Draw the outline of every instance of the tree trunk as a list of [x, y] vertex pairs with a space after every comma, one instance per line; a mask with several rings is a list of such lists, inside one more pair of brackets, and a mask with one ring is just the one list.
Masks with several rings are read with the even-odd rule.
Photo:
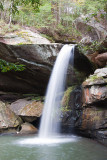
[[12, 19], [12, 14], [13, 4], [13, 0], [12, 0], [10, 6], [10, 10], [9, 23], [9, 27], [11, 27]]
[[51, 3], [51, 10], [54, 20], [55, 18], [54, 27], [56, 27], [58, 25], [59, 21], [59, 0], [52, 0]]

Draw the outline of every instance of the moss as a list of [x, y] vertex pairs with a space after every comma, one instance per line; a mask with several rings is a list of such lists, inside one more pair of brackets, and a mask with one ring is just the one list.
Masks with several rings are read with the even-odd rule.
[[20, 43], [16, 44], [18, 45], [22, 45], [26, 43], [22, 42]]
[[104, 80], [107, 84], [107, 79], [104, 77], [99, 77], [95, 74], [93, 75], [92, 75], [87, 79], [85, 80], [89, 82], [89, 81], [93, 81], [91, 82], [98, 80]]
[[61, 107], [61, 112], [65, 112], [72, 111], [70, 108], [69, 110], [70, 106], [65, 106], [67, 107]]
[[94, 81], [98, 79], [97, 75], [94, 75], [90, 76], [89, 80]]
[[36, 96], [38, 97], [33, 97], [32, 100], [40, 101], [44, 101], [45, 97], [41, 96]]
[[16, 33], [19, 37], [21, 37], [27, 41], [28, 42], [22, 42], [22, 44], [19, 43], [18, 45], [21, 45], [26, 43], [27, 44], [32, 44], [32, 42], [29, 37], [28, 33], [24, 31], [21, 31]]
[[44, 34], [39, 34], [43, 37], [44, 37], [53, 43], [55, 42], [51, 36]]
[[66, 109], [70, 108], [69, 103], [71, 93], [76, 87], [77, 86], [74, 86], [70, 87], [66, 90], [62, 99], [61, 105], [63, 106], [61, 107], [68, 108]]

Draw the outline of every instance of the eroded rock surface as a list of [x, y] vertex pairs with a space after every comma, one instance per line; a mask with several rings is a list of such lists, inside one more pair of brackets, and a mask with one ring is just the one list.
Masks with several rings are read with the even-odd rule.
[[10, 105], [10, 109], [17, 115], [21, 117], [25, 122], [32, 122], [36, 120], [37, 118], [41, 116], [43, 108], [43, 103], [39, 101], [37, 103], [37, 101], [22, 99], [20, 99], [14, 102]]
[[19, 133], [18, 131], [18, 134], [32, 134], [37, 133], [38, 129], [36, 128], [31, 124], [27, 122], [26, 122], [21, 125], [21, 129]]
[[15, 45], [15, 46], [3, 44], [4, 43], [0, 43], [0, 58], [5, 60], [9, 62], [17, 63], [17, 62], [25, 65], [26, 67], [26, 69], [22, 72], [15, 72], [13, 71], [5, 73], [0, 73], [0, 85], [1, 91], [11, 92], [18, 93], [31, 93], [44, 94], [49, 78], [54, 62], [59, 51], [63, 45], [61, 44], [46, 44], [48, 45], [43, 44], [19, 45], [21, 46]]
[[22, 121], [20, 117], [14, 114], [16, 113], [12, 112], [8, 106], [6, 106], [6, 104], [1, 101], [0, 102], [0, 132], [4, 132], [4, 130], [7, 130], [8, 133], [8, 130], [14, 128], [12, 129], [16, 128], [21, 125]]
[[99, 69], [95, 71], [94, 75], [91, 75], [83, 84], [83, 105], [80, 118], [76, 121], [75, 126], [77, 128], [81, 131], [81, 133], [85, 135], [96, 139], [102, 143], [106, 145], [107, 145], [107, 68], [102, 68], [104, 69]]

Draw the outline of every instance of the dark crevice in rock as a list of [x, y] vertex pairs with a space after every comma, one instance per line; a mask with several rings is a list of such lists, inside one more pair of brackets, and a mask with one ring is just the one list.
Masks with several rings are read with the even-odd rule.
[[89, 61], [89, 59], [81, 53], [80, 52], [78, 48], [78, 45], [77, 47], [76, 45], [75, 49], [74, 53], [75, 51], [74, 60], [74, 66], [77, 70], [81, 72], [85, 72], [87, 77], [89, 75], [93, 73], [94, 73], [95, 67], [93, 63]]

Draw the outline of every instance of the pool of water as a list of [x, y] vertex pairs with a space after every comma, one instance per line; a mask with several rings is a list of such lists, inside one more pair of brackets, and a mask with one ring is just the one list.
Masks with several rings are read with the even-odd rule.
[[107, 148], [100, 144], [96, 142], [89, 139], [75, 136], [66, 136], [62, 135], [64, 136], [57, 136], [52, 138], [46, 139], [39, 139], [38, 137], [32, 136], [28, 137], [28, 136], [21, 137], [17, 136], [0, 136], [0, 160], [107, 160]]

